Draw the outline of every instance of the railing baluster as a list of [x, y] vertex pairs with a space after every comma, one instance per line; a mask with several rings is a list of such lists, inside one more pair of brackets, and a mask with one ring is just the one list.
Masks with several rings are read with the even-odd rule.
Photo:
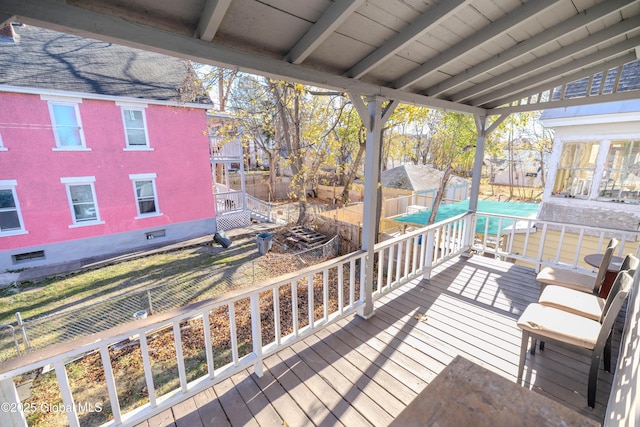
[[292, 305], [291, 309], [292, 311], [293, 333], [296, 338], [299, 333], [298, 305], [297, 281], [293, 281], [289, 284], [291, 285]]
[[561, 232], [558, 245], [557, 244], [557, 249], [555, 258], [555, 262], [558, 263], [560, 259], [562, 246], [563, 246], [564, 238], [566, 227], [562, 226]]
[[400, 279], [402, 267], [402, 247], [403, 247], [401, 242], [399, 242], [393, 246], [397, 248], [396, 260], [395, 279], [392, 283], [398, 283]]
[[384, 255], [386, 248], [381, 250], [377, 251], [378, 260], [376, 268], [377, 268], [377, 285], [376, 289], [374, 293], [376, 294], [380, 294], [382, 290], [383, 283], [384, 267]]
[[280, 311], [279, 288], [275, 287], [272, 291], [273, 299], [274, 325], [275, 333], [275, 344], [279, 347], [281, 343], [281, 326]]
[[60, 360], [54, 363], [55, 372], [62, 397], [64, 406], [70, 410], [66, 412], [70, 427], [79, 427], [80, 425], [76, 407], [72, 395], [64, 362]]
[[314, 329], [315, 324], [314, 305], [314, 294], [313, 275], [307, 276], [308, 294], [308, 313], [309, 325], [310, 329]]
[[174, 342], [175, 346], [178, 369], [179, 379], [181, 388], [183, 392], [187, 392], [187, 387], [186, 370], [184, 361], [181, 334], [180, 320], [173, 320], [173, 326]]
[[[355, 259], [350, 260], [350, 276], [349, 280], [350, 284], [349, 295], [349, 301], [350, 299], [349, 306], [352, 309], [355, 303], [355, 289], [356, 279], [355, 281], [356, 274], [355, 263]], [[360, 283], [360, 287], [364, 286]], [[359, 293], [362, 294], [362, 291]]]
[[581, 229], [579, 235], [578, 242], [576, 246], [575, 255], [573, 263], [573, 268], [577, 267], [579, 261], [580, 253], [580, 248], [582, 247], [582, 243], [584, 235], [584, 229]]
[[599, 238], [596, 252], [600, 253], [602, 252], [602, 248], [605, 237], [605, 232], [603, 231], [602, 230], [599, 234]]
[[325, 269], [322, 274], [323, 274], [323, 317], [326, 322], [328, 320], [329, 312], [328, 313], [329, 307], [329, 290], [328, 275], [328, 271], [329, 270]]
[[389, 249], [388, 259], [387, 266], [387, 279], [386, 288], [390, 288], [393, 275], [393, 267], [394, 247], [396, 246], [390, 246]]
[[252, 339], [253, 351], [257, 359], [254, 365], [254, 372], [258, 377], [262, 377], [264, 369], [263, 365], [262, 348], [262, 331], [260, 307], [260, 300], [258, 292], [253, 292], [250, 297], [251, 313]]
[[338, 284], [338, 311], [341, 316], [343, 314], [344, 296], [343, 294], [344, 290], [344, 264], [340, 263], [338, 267], [338, 278], [337, 276]]
[[530, 231], [532, 226], [530, 220], [528, 220], [526, 229], [524, 245], [523, 252], [523, 256], [526, 257], [527, 257], [527, 252], [530, 235]]
[[239, 361], [238, 350], [237, 333], [235, 313], [235, 309], [234, 302], [232, 301], [228, 303], [229, 324], [231, 344], [232, 348], [232, 358], [234, 366], [238, 366]]
[[434, 251], [438, 252], [436, 247], [435, 249], [435, 232], [432, 230], [426, 234], [426, 239], [423, 239], [423, 244], [426, 246], [425, 251], [425, 261], [423, 277], [426, 279], [430, 278], [432, 268], [434, 260]]
[[403, 242], [405, 254], [405, 263], [404, 267], [403, 278], [409, 277], [410, 273], [409, 269], [410, 267], [411, 252], [412, 252], [410, 243], [412, 239], [408, 239]]
[[149, 353], [147, 338], [145, 333], [140, 333], [139, 338], [144, 371], [145, 375], [145, 380], [147, 387], [150, 405], [153, 408], [157, 407], [155, 388]]
[[108, 346], [104, 346], [100, 347], [100, 354], [108, 392], [112, 413], [116, 424], [120, 424], [122, 423], [120, 406], [116, 387], [115, 378], [113, 372]]
[[411, 266], [412, 266], [411, 274], [415, 274], [419, 270], [418, 261], [418, 255], [420, 250], [420, 246], [418, 244], [418, 236], [414, 236], [411, 240], [412, 254]]
[[499, 216], [498, 225], [498, 226], [495, 239], [495, 247], [494, 258], [498, 259], [500, 250], [499, 249], [501, 245], [502, 232], [503, 228], [503, 218]]
[[213, 348], [211, 336], [211, 328], [209, 316], [211, 311], [207, 310], [202, 314], [203, 324], [203, 329], [208, 371], [209, 378], [212, 379], [215, 377], [215, 364], [213, 352]]
[[14, 427], [28, 427], [28, 426], [18, 393], [13, 378], [0, 380], [0, 402], [15, 410], [2, 411], [2, 423]]
[[[483, 249], [483, 253], [487, 251], [487, 242], [489, 238], [489, 225], [490, 217], [489, 217], [485, 215], [484, 217], [485, 219], [485, 223], [483, 239], [482, 245]], [[497, 243], [498, 241], [498, 237], [497, 235], [495, 239]], [[494, 257], [495, 255], [495, 250], [494, 252]]]
[[513, 249], [513, 244], [515, 237], [515, 232], [517, 224], [517, 220], [516, 222], [515, 220], [511, 226], [510, 238], [509, 236], [507, 247], [506, 250], [507, 253], [511, 253]]
[[[544, 223], [542, 233], [540, 237], [538, 252], [538, 261], [542, 261], [544, 250], [546, 236], [548, 225], [547, 223]], [[541, 263], [542, 262], [538, 262], [537, 267], [538, 271], [540, 269]]]

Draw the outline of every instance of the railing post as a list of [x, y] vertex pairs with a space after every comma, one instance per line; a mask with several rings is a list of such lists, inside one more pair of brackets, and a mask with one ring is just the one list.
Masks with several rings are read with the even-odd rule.
[[466, 229], [464, 234], [463, 249], [461, 256], [466, 257], [472, 257], [472, 249], [475, 235], [476, 221], [476, 212], [469, 212], [465, 218], [464, 217], [465, 229]]
[[29, 339], [27, 334], [26, 327], [21, 316], [20, 312], [16, 312], [17, 324], [20, 329], [22, 333], [25, 345], [25, 352], [31, 352], [31, 347]]
[[257, 359], [254, 365], [254, 372], [258, 377], [262, 377], [264, 368], [262, 352], [262, 334], [259, 296], [257, 292], [252, 294], [250, 298], [251, 312], [252, 336], [253, 351]]
[[0, 411], [2, 423], [3, 426], [20, 427], [26, 427], [28, 426], [22, 410], [22, 405], [18, 395], [18, 393], [13, 380], [11, 378], [0, 380], [0, 402], [2, 402], [2, 410]]
[[422, 243], [427, 245], [426, 246], [424, 265], [424, 270], [423, 279], [430, 279], [432, 268], [434, 252], [434, 240], [435, 234], [434, 230], [430, 230], [427, 235], [426, 242]]

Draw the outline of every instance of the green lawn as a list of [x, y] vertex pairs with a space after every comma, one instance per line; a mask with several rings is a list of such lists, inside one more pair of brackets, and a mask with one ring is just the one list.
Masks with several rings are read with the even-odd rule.
[[255, 241], [247, 241], [224, 249], [217, 245], [204, 245], [147, 256], [61, 277], [55, 277], [35, 282], [24, 283], [0, 290], [0, 324], [16, 322], [15, 312], [19, 312], [25, 320], [73, 307], [93, 304], [101, 300], [134, 290], [156, 285], [173, 280], [186, 280], [201, 275], [208, 270], [213, 271], [219, 268], [246, 264], [257, 257]]

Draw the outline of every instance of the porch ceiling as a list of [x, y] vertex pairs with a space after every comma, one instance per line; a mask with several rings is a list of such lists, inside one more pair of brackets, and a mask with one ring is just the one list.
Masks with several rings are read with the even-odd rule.
[[[640, 0], [626, 0], [427, 0], [186, 0], [178, 2], [170, 0], [0, 0], [0, 16], [4, 22], [17, 21], [244, 71], [367, 95], [377, 95], [402, 102], [484, 115], [507, 111], [528, 110], [639, 98], [640, 72], [620, 78], [624, 65], [637, 60], [640, 43]], [[572, 95], [565, 85], [582, 79], [586, 90]], [[604, 90], [599, 78], [610, 69], [618, 70], [608, 75], [610, 85]]]

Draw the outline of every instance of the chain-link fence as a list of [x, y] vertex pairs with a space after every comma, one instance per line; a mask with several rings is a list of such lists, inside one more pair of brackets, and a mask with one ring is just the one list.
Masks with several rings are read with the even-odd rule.
[[[268, 253], [258, 259], [236, 266], [209, 271], [195, 279], [183, 280], [175, 280], [109, 298], [101, 302], [87, 306], [83, 306], [11, 325], [0, 325], [0, 362], [18, 356], [18, 346], [21, 352], [43, 348], [82, 336], [106, 330], [133, 320], [137, 317], [169, 310], [182, 306], [188, 303], [213, 297], [228, 291], [256, 283], [318, 263], [337, 255], [338, 247], [337, 235], [325, 244], [304, 251], [288, 254]], [[10, 330], [15, 327], [15, 334]]]

